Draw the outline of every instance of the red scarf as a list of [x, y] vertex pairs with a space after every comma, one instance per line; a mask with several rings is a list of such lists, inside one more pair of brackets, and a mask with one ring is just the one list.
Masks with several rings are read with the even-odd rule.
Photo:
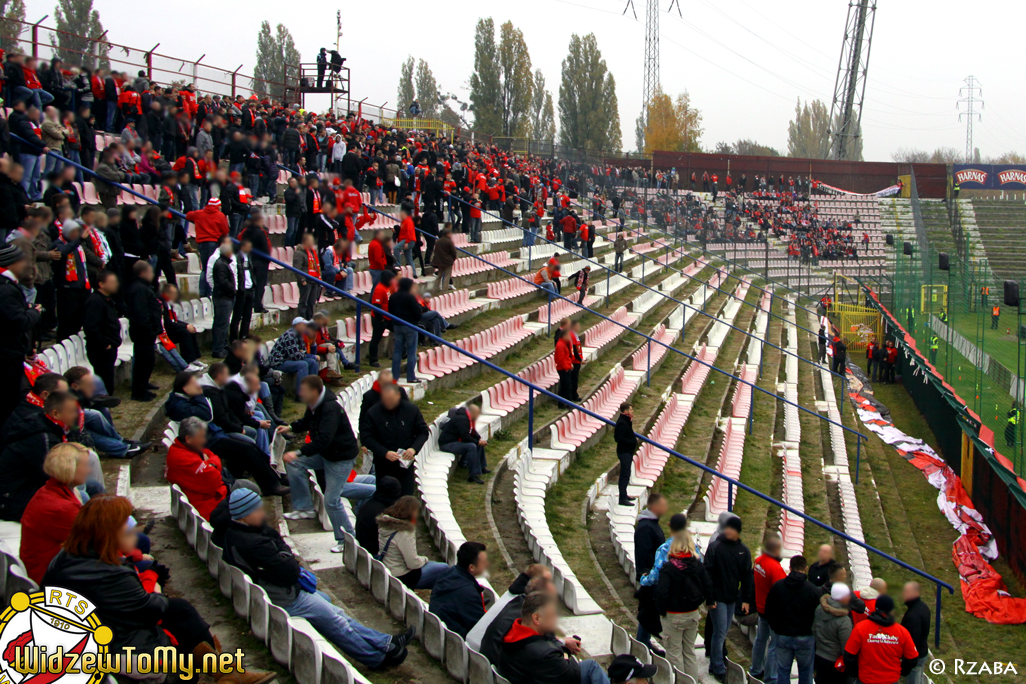
[[315, 214], [321, 213], [321, 199], [319, 191], [315, 189], [312, 190], [313, 195], [311, 211]]
[[25, 397], [27, 402], [31, 404], [40, 408], [43, 408], [44, 402], [35, 393], [30, 391]]
[[[70, 252], [66, 258], [65, 279], [68, 282], [78, 282], [78, 276], [76, 254], [84, 266], [86, 262], [84, 249], [79, 245], [74, 251]], [[61, 222], [57, 221], [58, 230], [60, 239], [66, 242], [63, 235], [63, 228]], [[84, 280], [84, 286], [86, 290], [90, 290], [91, 286], [87, 276]]]
[[62, 429], [61, 442], [68, 442], [67, 438], [68, 428], [63, 422], [56, 419], [49, 415], [46, 415], [46, 418], [51, 422], [58, 426]]
[[107, 262], [109, 256], [107, 254], [102, 241], [99, 237], [95, 228], [90, 230], [88, 237], [94, 253], [99, 258], [105, 263]]
[[320, 263], [316, 251], [317, 250], [305, 250], [307, 257], [307, 271], [308, 275], [318, 278], [321, 276]]

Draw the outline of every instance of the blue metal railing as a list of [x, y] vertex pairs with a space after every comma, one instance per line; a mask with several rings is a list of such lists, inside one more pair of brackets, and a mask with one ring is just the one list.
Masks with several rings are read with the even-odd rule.
[[[643, 434], [634, 432], [637, 439], [727, 482], [729, 487], [745, 491], [820, 528], [849, 542], [857, 545], [919, 576], [935, 585], [937, 590], [935, 639], [938, 648], [940, 639], [941, 597], [942, 589], [946, 589], [953, 595], [954, 587], [942, 580], [860, 540], [851, 536], [737, 480], [730, 477], [705, 464], [658, 443]], [[611, 427], [615, 427], [615, 422], [535, 384], [430, 332], [417, 328], [417, 332], [438, 344], [449, 348], [500, 374], [526, 386], [529, 391], [529, 405], [533, 408], [535, 394], [548, 397], [557, 402], [570, 405], [575, 409]], [[365, 305], [371, 312], [388, 317], [388, 312], [318, 278], [312, 277], [289, 264], [255, 250], [254, 254], [287, 270], [314, 282], [340, 296], [355, 302], [358, 309], [357, 321], [360, 317], [359, 309]], [[147, 203], [157, 205], [157, 201], [122, 184], [100, 179]], [[98, 177], [96, 172], [51, 151], [47, 154], [86, 173], [91, 177]], [[170, 208], [169, 213], [184, 220], [186, 214]], [[533, 448], [533, 435], [529, 433], [529, 448]], [[29, 143], [12, 132], [13, 137], [24, 143]], [[728, 375], [725, 371], [711, 366], [715, 370]], [[399, 325], [410, 325], [398, 320]]]

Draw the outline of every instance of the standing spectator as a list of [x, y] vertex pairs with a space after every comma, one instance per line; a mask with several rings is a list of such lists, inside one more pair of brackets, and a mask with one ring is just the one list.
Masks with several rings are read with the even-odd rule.
[[298, 314], [306, 320], [312, 319], [316, 305], [321, 293], [321, 284], [315, 280], [321, 280], [321, 272], [320, 259], [316, 247], [314, 233], [303, 233], [300, 247], [296, 249], [293, 258], [293, 267], [307, 275], [307, 277], [300, 277], [299, 290]]
[[119, 284], [117, 276], [107, 271], [100, 271], [97, 277], [97, 287], [86, 299], [84, 307], [83, 322], [87, 357], [95, 372], [102, 380], [108, 392], [115, 392], [115, 369], [119, 348], [122, 342], [121, 334], [122, 330], [116, 306], [112, 298], [118, 292]]
[[418, 238], [412, 217], [412, 212], [411, 208], [404, 204], [400, 211], [401, 222], [398, 237], [394, 249], [394, 257], [397, 265], [403, 266], [402, 256], [405, 255], [406, 262], [409, 266], [413, 267], [413, 259], [412, 255], [414, 243], [418, 242]]
[[821, 325], [818, 332], [818, 353], [817, 362], [821, 364], [827, 364], [827, 347], [828, 339], [826, 333], [825, 327]]
[[150, 390], [160, 389], [149, 381], [155, 364], [155, 346], [158, 335], [162, 333], [162, 310], [152, 285], [154, 274], [153, 269], [148, 262], [139, 260], [134, 266], [135, 278], [127, 290], [126, 299], [129, 323], [129, 333], [133, 343], [132, 374], [132, 386], [131, 399], [138, 401], [148, 402], [155, 400], [156, 394]]
[[449, 228], [445, 228], [436, 242], [430, 260], [431, 265], [435, 270], [435, 284], [434, 289], [436, 294], [443, 293], [450, 287], [453, 266], [458, 257], [458, 253], [452, 239], [452, 233]]
[[372, 555], [379, 554], [377, 517], [401, 498], [401, 485], [394, 477], [382, 477], [377, 479], [375, 492], [373, 496], [361, 505], [356, 515], [355, 530], [355, 538], [359, 545], [367, 550]]
[[638, 447], [638, 441], [633, 428], [633, 420], [634, 412], [631, 404], [626, 402], [621, 404], [620, 411], [614, 430], [614, 439], [620, 467], [618, 482], [619, 506], [632, 506], [636, 498], [628, 496], [628, 487], [633, 471], [633, 460], [634, 454]]
[[846, 684], [849, 676], [835, 667], [835, 663], [841, 656], [852, 631], [852, 622], [849, 614], [850, 610], [851, 590], [846, 584], [836, 583], [831, 586], [829, 594], [823, 595], [820, 599], [820, 604], [816, 611], [813, 626], [813, 634], [815, 638], [815, 684]]
[[483, 485], [480, 475], [488, 473], [485, 449], [487, 443], [476, 430], [475, 425], [481, 413], [480, 407], [474, 403], [463, 407], [453, 407], [447, 414], [448, 421], [443, 425], [439, 438], [439, 449], [457, 455], [459, 465], [469, 470], [468, 482]]
[[684, 529], [674, 534], [666, 563], [662, 567], [656, 592], [656, 599], [662, 618], [662, 640], [666, 647], [667, 659], [673, 665], [700, 682], [695, 645], [700, 619], [700, 608], [703, 603], [711, 607], [715, 606], [712, 583], [702, 562], [695, 556], [695, 544], [689, 530]]
[[789, 682], [793, 662], [797, 661], [799, 684], [812, 684], [815, 648], [815, 639], [813, 635], [813, 625], [821, 594], [817, 587], [806, 579], [807, 562], [802, 555], [794, 555], [790, 561], [790, 573], [786, 578], [775, 583], [766, 598], [765, 613], [771, 627], [777, 638], [776, 658], [777, 664], [776, 682]]
[[378, 547], [381, 560], [392, 575], [410, 589], [424, 590], [433, 588], [438, 578], [450, 569], [446, 563], [430, 561], [425, 557], [417, 554], [416, 539], [416, 531], [420, 508], [420, 500], [414, 496], [404, 496], [376, 518], [378, 530]]
[[387, 258], [387, 249], [385, 248], [386, 234], [382, 231], [377, 231], [368, 246], [368, 269], [371, 275], [372, 281], [372, 288], [376, 287], [379, 283], [382, 275], [386, 270], [388, 265]]
[[416, 378], [417, 347], [420, 330], [418, 326], [424, 311], [417, 298], [417, 284], [411, 278], [399, 278], [398, 291], [388, 299], [388, 310], [393, 322], [392, 334], [393, 342], [392, 375], [397, 379], [400, 375], [402, 362], [404, 357], [406, 361], [406, 378], [408, 383], [415, 384], [421, 382]]
[[559, 381], [557, 393], [565, 402], [561, 405], [565, 408], [570, 406], [568, 402], [574, 401], [572, 376], [573, 364], [573, 354], [569, 327], [561, 328], [557, 329], [557, 337], [555, 345], [554, 359]]
[[307, 329], [311, 322], [300, 316], [293, 319], [291, 327], [283, 333], [275, 342], [268, 357], [267, 365], [273, 370], [285, 373], [295, 373], [295, 384], [297, 391], [304, 377], [318, 374], [318, 363], [316, 355], [311, 353], [306, 341]]
[[[636, 578], [640, 582], [641, 578], [653, 568], [657, 551], [666, 541], [664, 532], [660, 525], [660, 518], [668, 511], [668, 503], [665, 497], [657, 492], [653, 492], [648, 496], [646, 508], [638, 516], [634, 534]], [[653, 587], [640, 585], [637, 594], [639, 600], [637, 640], [656, 652], [660, 650], [653, 647], [651, 641], [652, 635], [659, 633], [658, 629], [650, 632], [649, 627], [659, 627]], [[664, 652], [656, 653], [663, 656]]]
[[303, 201], [301, 195], [302, 191], [299, 187], [298, 180], [294, 177], [290, 177], [288, 181], [288, 185], [284, 192], [284, 199], [287, 230], [284, 240], [284, 246], [289, 247], [295, 245], [299, 232], [299, 225], [303, 212]]
[[465, 638], [470, 630], [485, 613], [483, 590], [477, 579], [488, 572], [489, 561], [485, 545], [478, 542], [468, 541], [463, 543], [457, 551], [456, 564], [450, 568], [437, 578], [431, 593], [429, 611], [437, 616], [447, 628]]
[[222, 466], [220, 458], [207, 448], [207, 425], [197, 417], [189, 417], [180, 423], [178, 436], [168, 449], [165, 470], [165, 477], [170, 485], [178, 485], [189, 501], [197, 510], [204, 519], [209, 521], [212, 511], [228, 495], [228, 490], [222, 478]]
[[749, 550], [740, 540], [742, 521], [735, 515], [730, 514], [722, 523], [722, 533], [710, 542], [705, 558], [705, 565], [713, 584], [713, 597], [715, 604], [711, 608], [707, 619], [712, 622], [711, 648], [707, 650], [711, 663], [712, 675], [720, 682], [726, 681], [725, 646], [727, 630], [735, 612], [735, 603], [741, 601], [741, 613], [748, 614], [754, 594], [752, 562]]
[[777, 636], [770, 624], [766, 614], [766, 599], [772, 587], [787, 576], [781, 565], [782, 542], [777, 534], [766, 536], [763, 547], [763, 553], [754, 561], [753, 576], [756, 608], [759, 618], [757, 635], [753, 650], [750, 673], [753, 678], [761, 680], [766, 684], [775, 684], [777, 671], [776, 660]]
[[221, 201], [216, 197], [211, 197], [204, 208], [200, 210], [189, 211], [186, 215], [186, 220], [194, 224], [195, 232], [195, 237], [199, 251], [199, 257], [201, 266], [200, 285], [200, 296], [210, 296], [212, 289], [207, 280], [207, 265], [223, 237], [229, 233], [229, 228], [227, 218], [221, 210]]
[[271, 244], [268, 232], [264, 224], [262, 215], [258, 209], [252, 209], [246, 227], [240, 235], [240, 241], [249, 241], [252, 245], [252, 252], [249, 256], [252, 265], [253, 291], [253, 311], [258, 314], [267, 312], [263, 304], [265, 290], [267, 286], [270, 263], [263, 255], [271, 255]]
[[920, 656], [912, 637], [906, 628], [896, 623], [893, 616], [894, 602], [890, 596], [884, 595], [877, 600], [875, 608], [868, 618], [855, 625], [847, 642], [843, 654], [846, 676], [855, 679], [862, 684], [895, 684], [901, 677], [910, 675], [918, 664]]
[[[392, 328], [392, 321], [390, 317], [371, 311], [372, 336], [369, 343], [367, 360], [369, 365], [376, 368], [381, 365], [377, 362], [379, 346], [386, 330]], [[373, 288], [370, 301], [371, 304], [387, 312], [389, 308], [389, 302], [391, 294], [391, 285], [394, 278], [394, 273], [390, 271], [383, 271], [378, 282]]]
[[875, 337], [871, 338], [866, 347], [866, 354], [867, 364], [866, 375], [872, 382], [877, 382], [879, 363], [877, 356], [880, 348]]
[[237, 290], [238, 276], [236, 272], [237, 264], [234, 258], [231, 241], [226, 240], [219, 246], [219, 255], [211, 266], [213, 283], [212, 298], [214, 313], [212, 328], [212, 357], [223, 360], [227, 355], [228, 351], [230, 325], [234, 310]]
[[920, 655], [912, 671], [905, 676], [904, 684], [921, 684], [923, 680], [923, 672], [928, 660], [928, 642], [930, 629], [931, 615], [930, 609], [921, 598], [921, 589], [919, 583], [914, 581], [908, 581], [903, 588], [903, 601], [907, 609], [902, 619], [901, 624], [909, 633], [917, 650]]
[[254, 290], [255, 282], [253, 267], [253, 244], [247, 239], [243, 238], [240, 242], [238, 254], [234, 255], [236, 279], [236, 293], [231, 318], [229, 341], [248, 337], [255, 298]]
[[622, 272], [624, 263], [625, 255], [628, 250], [627, 242], [622, 233], [618, 232], [615, 239], [614, 244], [615, 255], [614, 268], [618, 273]]
[[284, 516], [291, 520], [310, 519], [316, 517], [308, 482], [308, 472], [312, 470], [324, 470], [326, 481], [324, 500], [336, 542], [330, 551], [340, 554], [344, 545], [344, 531], [354, 535], [355, 530], [341, 503], [344, 487], [354, 467], [359, 450], [356, 438], [347, 416], [340, 404], [315, 373], [304, 377], [297, 389], [300, 399], [306, 406], [304, 416], [290, 425], [276, 428], [279, 433], [307, 432], [309, 438], [298, 451], [288, 451], [283, 456], [292, 493], [292, 511]]
[[88, 238], [88, 225], [83, 231], [82, 224], [74, 220], [68, 220], [66, 225], [61, 227], [53, 248], [60, 253], [60, 258], [54, 262], [54, 277], [56, 284], [57, 312], [58, 316], [57, 341], [63, 341], [80, 331], [82, 327], [85, 301], [91, 289], [87, 271], [87, 256], [82, 241]]
[[7, 331], [0, 339], [0, 385], [6, 389], [0, 393], [0, 426], [2, 426], [25, 394], [21, 389], [24, 376], [24, 360], [33, 350], [32, 334], [41, 317], [41, 305], [29, 306], [18, 283], [30, 267], [28, 259], [20, 248], [13, 244], [0, 248], [0, 329]]
[[381, 400], [367, 411], [360, 423], [359, 432], [362, 444], [371, 452], [376, 475], [380, 477], [393, 476], [401, 483], [403, 496], [415, 494], [415, 482], [413, 474], [413, 459], [429, 438], [428, 428], [420, 409], [404, 397], [397, 385], [389, 383], [380, 387]]
[[846, 361], [847, 347], [843, 340], [839, 336], [835, 334], [831, 343], [832, 357], [831, 368], [832, 372], [843, 376], [846, 372]]
[[827, 584], [832, 568], [838, 564], [835, 558], [835, 552], [834, 547], [830, 544], [821, 544], [817, 551], [817, 560], [809, 567], [808, 578], [812, 583], [818, 587], [822, 587]]
[[41, 156], [49, 151], [44, 144], [38, 130], [39, 111], [36, 106], [27, 106], [27, 97], [15, 97], [13, 110], [7, 119], [10, 134], [19, 136], [11, 139], [10, 149], [12, 157], [19, 163], [23, 170], [21, 184], [31, 201], [40, 201], [42, 192], [39, 184], [41, 173]]

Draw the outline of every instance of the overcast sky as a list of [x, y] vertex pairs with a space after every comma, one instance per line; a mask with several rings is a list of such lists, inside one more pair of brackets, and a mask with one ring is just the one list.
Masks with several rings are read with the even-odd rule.
[[[1026, 10], [1021, 2], [926, 0], [882, 0], [878, 7], [863, 117], [866, 159], [887, 161], [896, 148], [949, 146], [965, 150], [965, 123], [959, 121], [956, 105], [963, 79], [973, 73], [982, 84], [985, 107], [975, 129], [975, 144], [985, 157], [1013, 150], [1026, 153], [1026, 128], [1015, 124], [1026, 110], [1021, 39]], [[660, 0], [661, 80], [663, 90], [674, 95], [686, 89], [704, 117], [703, 147], [747, 137], [786, 153], [787, 129], [797, 98], [831, 101], [848, 3], [844, 0], [681, 0], [682, 18], [667, 0]], [[560, 68], [571, 34], [595, 33], [607, 64], [616, 78], [624, 149], [634, 148], [634, 124], [641, 107], [645, 0], [634, 0], [638, 20], [621, 0], [520, 0], [506, 4], [459, 0], [434, 3], [394, 0], [390, 2], [348, 2], [343, 5], [342, 52], [352, 70], [353, 95], [376, 104], [395, 103], [400, 64], [409, 55], [428, 61], [443, 91], [453, 91], [465, 101], [473, 62], [473, 31], [484, 7], [499, 25], [509, 19], [523, 31], [535, 68], [542, 69], [557, 106]], [[206, 53], [205, 63], [251, 74], [260, 21], [282, 22], [290, 29], [305, 60], [313, 61], [318, 48], [335, 44], [335, 3], [253, 0], [231, 3], [190, 0], [126, 5], [125, 0], [93, 0], [111, 41], [146, 50], [159, 41], [159, 53], [193, 60]], [[28, 21], [54, 11], [52, 1], [27, 0]]]

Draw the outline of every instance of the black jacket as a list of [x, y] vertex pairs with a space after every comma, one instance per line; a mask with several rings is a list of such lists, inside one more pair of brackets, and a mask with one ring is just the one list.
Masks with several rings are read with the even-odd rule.
[[830, 570], [838, 564], [834, 559], [826, 563], [821, 565], [818, 561], [809, 566], [808, 579], [811, 583], [818, 587], [828, 587], [829, 577]]
[[104, 350], [109, 346], [111, 350], [115, 350], [121, 345], [121, 326], [117, 310], [113, 300], [98, 291], [94, 291], [86, 299], [84, 309], [83, 327], [87, 346], [92, 349]]
[[646, 510], [640, 514], [636, 524], [634, 536], [635, 552], [635, 562], [638, 580], [654, 567], [655, 556], [658, 549], [665, 541], [665, 534], [657, 518]]
[[230, 266], [231, 259], [227, 258], [222, 255], [217, 258], [214, 262], [212, 270], [213, 289], [212, 296], [215, 298], [229, 299], [234, 300], [236, 293], [236, 281]]
[[291, 424], [290, 429], [295, 432], [309, 432], [309, 439], [299, 450], [302, 455], [320, 455], [324, 460], [333, 462], [353, 460], [357, 457], [359, 450], [356, 438], [348, 418], [333, 393], [325, 388], [318, 404], [312, 409], [307, 407], [304, 416]]
[[405, 470], [398, 462], [390, 461], [385, 457], [386, 452], [404, 450], [410, 448], [417, 452], [423, 447], [429, 436], [428, 427], [419, 408], [410, 401], [402, 400], [395, 410], [390, 411], [380, 402], [367, 411], [359, 427], [362, 444], [372, 453], [375, 470], [377, 477], [392, 476], [401, 481], [405, 480]]
[[740, 600], [754, 605], [754, 588], [752, 559], [749, 550], [740, 540], [730, 541], [721, 535], [709, 547], [705, 556], [705, 565], [713, 584], [713, 597], [716, 602], [733, 603]]
[[554, 635], [539, 635], [516, 623], [512, 629], [511, 642], [504, 641], [497, 670], [512, 684], [581, 684], [581, 676], [579, 664], [571, 657], [563, 644]]
[[120, 653], [124, 647], [133, 647], [142, 652], [152, 652], [157, 646], [168, 646], [170, 641], [159, 623], [169, 606], [169, 598], [160, 593], [147, 593], [135, 568], [127, 564], [113, 565], [101, 562], [97, 555], [73, 556], [62, 550], [52, 560], [41, 585], [62, 587], [88, 599], [95, 605], [98, 619], [114, 633], [110, 647], [113, 653]]
[[250, 397], [243, 387], [233, 381], [229, 381], [223, 389], [225, 400], [231, 412], [238, 420], [242, 425], [257, 428], [259, 427], [259, 421], [247, 412], [247, 408]]
[[808, 581], [805, 573], [791, 572], [786, 578], [777, 581], [771, 588], [767, 595], [764, 614], [774, 632], [784, 636], [811, 636], [815, 612], [820, 604], [821, 593], [815, 585]]
[[[380, 391], [377, 387], [379, 382], [375, 381], [371, 389], [367, 390], [363, 395], [359, 417], [359, 422], [362, 427], [364, 418], [369, 409], [380, 402]], [[403, 400], [409, 400], [404, 388], [400, 387], [400, 393]]]
[[[23, 293], [17, 283], [0, 274], [0, 328], [5, 332], [0, 337], [0, 359], [7, 362], [24, 360], [25, 355], [31, 351], [34, 329], [40, 321], [41, 313], [37, 310], [28, 306]], [[4, 391], [14, 391], [18, 388], [4, 388]]]
[[901, 621], [901, 625], [909, 631], [917, 650], [921, 656], [928, 653], [928, 642], [930, 630], [931, 612], [929, 608], [920, 597], [906, 603], [907, 610]]
[[289, 187], [284, 191], [284, 198], [286, 217], [298, 217], [302, 215], [302, 202], [300, 196], [302, 189], [297, 187], [296, 189]]
[[634, 433], [632, 419], [626, 415], [620, 414], [617, 420], [614, 431], [614, 439], [618, 453], [628, 453], [633, 454], [637, 450], [638, 442], [636, 435]]
[[451, 630], [464, 638], [485, 613], [483, 601], [483, 588], [467, 570], [459, 566], [453, 566], [436, 581], [431, 593], [429, 611], [434, 614]]
[[211, 422], [226, 433], [243, 433], [243, 423], [239, 420], [231, 409], [224, 389], [210, 383], [203, 386], [203, 393], [209, 402], [213, 414]]
[[[27, 114], [15, 110], [10, 113], [8, 120], [8, 125], [11, 136], [11, 151], [12, 155], [25, 154], [40, 156], [44, 144], [41, 138], [35, 131]], [[18, 135], [20, 139], [13, 137]]]
[[379, 553], [379, 539], [376, 518], [401, 497], [401, 484], [394, 478], [386, 477], [378, 480], [375, 493], [372, 498], [364, 502], [359, 509], [354, 527], [356, 541], [372, 555]]
[[448, 420], [441, 429], [439, 437], [439, 444], [444, 445], [456, 442], [463, 442], [476, 444], [482, 438], [472, 426], [468, 409], [464, 407], [454, 407], [448, 411]]
[[3, 450], [0, 454], [0, 472], [3, 476], [0, 480], [0, 519], [19, 522], [25, 508], [38, 489], [50, 478], [43, 470], [43, 463], [50, 449], [64, 441], [79, 441], [83, 438], [77, 430], [69, 433], [66, 440], [64, 430], [46, 417], [42, 410], [26, 401], [21, 401], [3, 426]]
[[7, 175], [0, 175], [0, 229], [9, 233], [17, 229], [26, 215], [25, 205], [22, 201], [21, 194], [23, 190], [20, 185], [15, 184]]
[[704, 603], [711, 605], [714, 601], [712, 582], [702, 562], [694, 555], [685, 557], [669, 556], [660, 570], [656, 593], [656, 601], [660, 614], [664, 616], [668, 613], [685, 613], [695, 611]]
[[389, 298], [388, 305], [388, 309], [390, 316], [396, 319], [411, 323], [415, 326], [419, 324], [422, 315], [424, 310], [413, 294], [408, 291], [398, 291]]
[[275, 529], [267, 525], [254, 527], [233, 520], [225, 531], [223, 557], [226, 563], [241, 569], [257, 584], [264, 588], [271, 602], [280, 605], [286, 605], [292, 602], [300, 591], [298, 583], [301, 567], [291, 550]]
[[154, 340], [161, 331], [162, 323], [162, 312], [160, 304], [151, 284], [138, 278], [127, 288], [126, 301], [130, 335], [134, 343], [139, 344], [150, 340]]

